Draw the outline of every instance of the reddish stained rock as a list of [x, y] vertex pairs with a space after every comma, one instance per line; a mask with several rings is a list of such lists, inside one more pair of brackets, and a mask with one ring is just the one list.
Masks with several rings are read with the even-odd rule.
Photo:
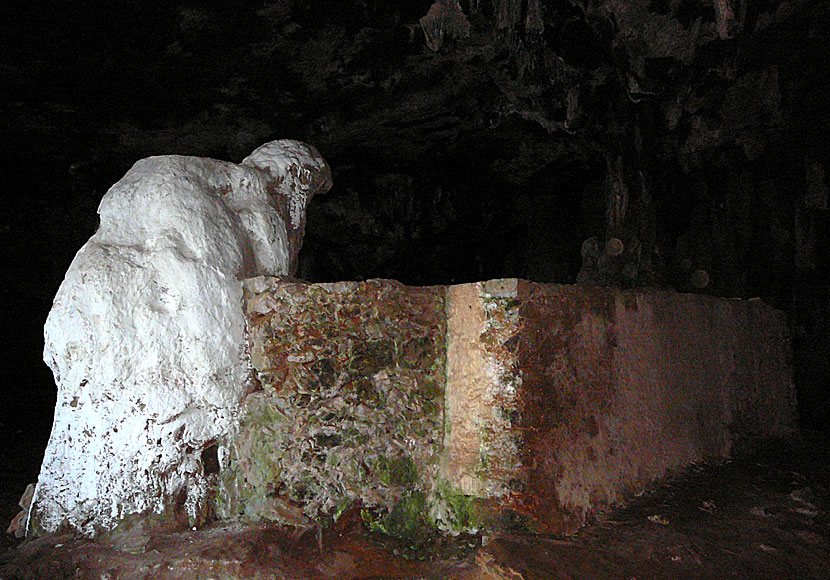
[[788, 362], [788, 333], [784, 314], [758, 301], [731, 300], [653, 290], [631, 290], [536, 284], [520, 280], [497, 280], [449, 288], [447, 409], [449, 426], [441, 474], [464, 492], [489, 502], [521, 528], [539, 532], [573, 532], [591, 517], [630, 496], [671, 469], [706, 459], [729, 457], [736, 445], [795, 434], [795, 401]]

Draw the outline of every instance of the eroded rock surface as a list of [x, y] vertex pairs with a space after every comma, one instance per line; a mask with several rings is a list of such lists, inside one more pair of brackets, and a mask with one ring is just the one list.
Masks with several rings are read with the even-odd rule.
[[54, 531], [64, 524], [88, 535], [107, 529], [129, 514], [173, 508], [193, 521], [204, 516], [208, 483], [223, 455], [217, 440], [235, 429], [239, 402], [251, 386], [240, 278], [261, 274], [281, 276], [293, 273], [304, 227], [306, 205], [314, 193], [329, 189], [332, 180], [327, 164], [313, 147], [295, 141], [281, 140], [265, 144], [239, 164], [194, 157], [162, 156], [140, 160], [104, 197], [99, 205], [100, 227], [74, 259], [59, 290], [46, 323], [44, 358], [56, 377], [58, 395], [53, 427], [36, 489], [28, 531]]

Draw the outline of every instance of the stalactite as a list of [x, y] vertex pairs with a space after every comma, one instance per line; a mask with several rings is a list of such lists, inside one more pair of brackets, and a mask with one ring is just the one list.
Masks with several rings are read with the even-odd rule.
[[805, 159], [805, 169], [807, 190], [804, 197], [805, 206], [809, 208], [820, 209], [824, 210], [828, 209], [828, 197], [830, 197], [830, 190], [826, 184], [825, 172], [824, 166], [819, 162], [809, 157]]
[[495, 10], [496, 24], [497, 28], [513, 30], [521, 20], [522, 6], [523, 0], [495, 0]]
[[732, 37], [742, 30], [746, 18], [747, 10], [747, 4], [746, 0], [713, 0], [716, 17], [718, 37], [722, 39], [726, 39]]
[[458, 2], [454, 0], [437, 0], [431, 7], [427, 15], [419, 20], [425, 34], [427, 46], [436, 53], [441, 47], [445, 39], [460, 39], [469, 37], [471, 30], [471, 26]]
[[525, 21], [525, 30], [529, 33], [541, 34], [544, 32], [543, 9], [541, 0], [527, 0], [527, 13]]
[[623, 226], [626, 214], [628, 203], [628, 189], [624, 181], [622, 157], [608, 160], [607, 187], [607, 216], [609, 237], [616, 236]]
[[496, 24], [497, 28], [502, 29], [514, 30], [519, 24], [523, 24], [524, 30], [528, 33], [540, 34], [544, 31], [543, 8], [541, 0], [494, 0], [494, 9]]

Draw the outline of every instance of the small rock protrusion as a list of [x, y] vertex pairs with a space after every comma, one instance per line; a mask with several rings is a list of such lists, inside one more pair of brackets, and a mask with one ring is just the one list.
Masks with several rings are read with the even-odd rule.
[[30, 508], [36, 485], [29, 483], [26, 488], [18, 503], [22, 510], [14, 517], [6, 531], [7, 534], [13, 534], [17, 538], [21, 538], [25, 536]]

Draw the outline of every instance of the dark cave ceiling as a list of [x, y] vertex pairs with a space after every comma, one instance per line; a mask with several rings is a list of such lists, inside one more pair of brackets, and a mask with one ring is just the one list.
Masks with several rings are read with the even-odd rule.
[[43, 317], [71, 258], [96, 227], [95, 208], [100, 197], [139, 158], [168, 152], [239, 160], [260, 143], [278, 137], [300, 138], [316, 145], [334, 168], [335, 188], [312, 203], [299, 276], [312, 281], [390, 277], [412, 284], [434, 284], [513, 276], [548, 282], [670, 287], [725, 296], [762, 297], [790, 313], [803, 381], [822, 385], [827, 373], [808, 370], [830, 352], [828, 280], [828, 114], [830, 2], [766, 0], [563, 0], [379, 1], [267, 0], [224, 2], [53, 2], [5, 4], [0, 47], [2, 153], [15, 202], [2, 225], [16, 282], [4, 289], [6, 303]]
[[[756, 201], [758, 189], [771, 188], [772, 216], [793, 213], [792, 195], [777, 195], [795, 176], [804, 188], [810, 162], [822, 172], [826, 161], [827, 9], [826, 3], [700, 0], [607, 2], [508, 0], [468, 2], [340, 2], [272, 0], [204, 5], [196, 3], [45, 3], [12, 8], [3, 48], [6, 95], [2, 110], [7, 130], [27, 137], [23, 152], [7, 141], [7, 157], [45, 156], [57, 190], [72, 190], [79, 211], [65, 214], [73, 231], [79, 222], [94, 228], [87, 211], [137, 157], [171, 152], [239, 159], [260, 142], [280, 135], [314, 142], [335, 167], [336, 189], [312, 208], [302, 275], [313, 280], [390, 276], [416, 284], [499, 276], [522, 276], [545, 281], [573, 282], [582, 264], [581, 245], [587, 238], [622, 241], [622, 253], [586, 277], [618, 285], [689, 285], [684, 269], [707, 271], [713, 293], [735, 295], [781, 293], [752, 263], [768, 254], [760, 237], [784, 225], [772, 224], [753, 234], [765, 211]], [[803, 175], [783, 177], [771, 162]], [[792, 246], [795, 238], [781, 233], [777, 242]], [[44, 192], [45, 204], [61, 202]], [[786, 249], [788, 262], [799, 249]]]

